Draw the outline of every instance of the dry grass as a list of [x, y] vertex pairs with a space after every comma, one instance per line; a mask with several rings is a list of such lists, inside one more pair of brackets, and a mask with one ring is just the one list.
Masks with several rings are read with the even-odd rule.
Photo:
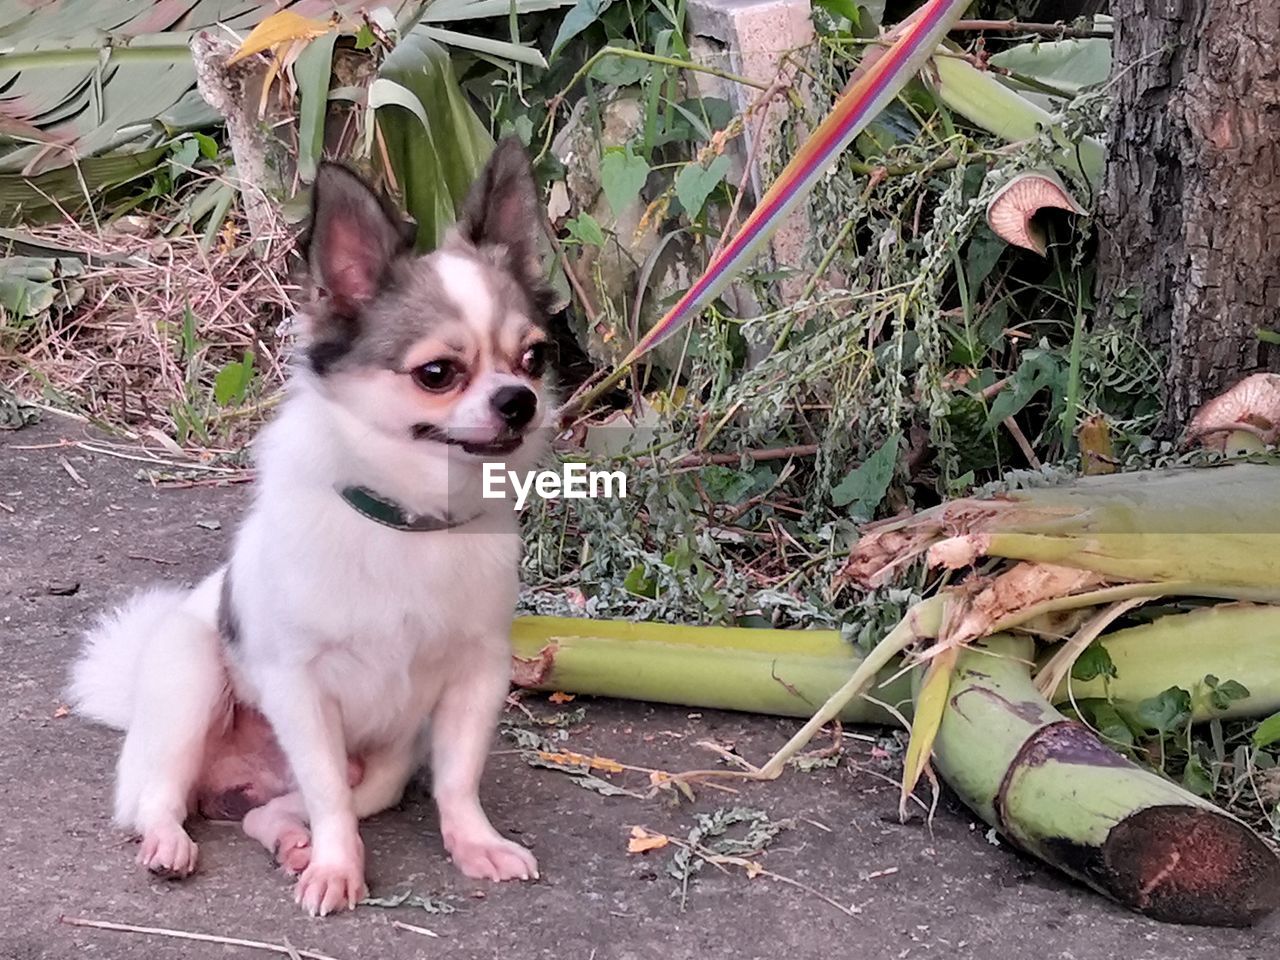
[[[294, 239], [283, 226], [271, 237], [246, 238], [241, 223], [231, 219], [206, 251], [199, 236], [186, 229], [166, 237], [164, 220], [153, 216], [98, 230], [72, 221], [25, 231], [43, 245], [77, 252], [86, 265], [82, 275], [64, 280], [64, 289], [80, 288], [75, 306], [56, 305], [38, 318], [11, 325], [0, 345], [0, 384], [25, 400], [73, 411], [132, 437], [158, 431], [191, 448], [240, 439], [257, 421], [283, 379], [281, 323], [293, 315], [299, 290], [289, 279]], [[226, 364], [240, 361], [251, 350], [256, 358], [251, 388], [241, 403], [222, 407], [214, 399], [213, 380]], [[184, 321], [189, 309], [195, 337], [184, 337]]]

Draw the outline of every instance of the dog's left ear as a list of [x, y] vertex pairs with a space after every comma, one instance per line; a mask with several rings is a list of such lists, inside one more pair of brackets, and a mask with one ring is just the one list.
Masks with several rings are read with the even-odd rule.
[[478, 249], [505, 247], [508, 256], [502, 259], [526, 287], [537, 290], [545, 283], [538, 251], [540, 212], [537, 191], [529, 161], [522, 145], [517, 138], [509, 137], [498, 143], [464, 203], [456, 230], [459, 236]]

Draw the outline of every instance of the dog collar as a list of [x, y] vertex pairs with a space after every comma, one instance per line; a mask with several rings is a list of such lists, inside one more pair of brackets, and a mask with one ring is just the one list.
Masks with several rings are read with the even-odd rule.
[[359, 486], [347, 486], [338, 490], [341, 497], [357, 512], [376, 522], [393, 529], [409, 532], [433, 532], [454, 529], [474, 520], [479, 514], [460, 519], [447, 516], [441, 517], [428, 514], [416, 514], [406, 510], [398, 504], [375, 493], [367, 488]]

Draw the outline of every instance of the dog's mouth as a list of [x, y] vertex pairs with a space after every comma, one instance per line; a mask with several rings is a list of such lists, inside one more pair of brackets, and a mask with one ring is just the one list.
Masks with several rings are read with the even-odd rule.
[[498, 456], [512, 453], [521, 447], [525, 439], [523, 434], [505, 434], [491, 440], [483, 441], [466, 440], [452, 435], [432, 424], [418, 424], [413, 429], [413, 438], [459, 447], [465, 452], [474, 456]]

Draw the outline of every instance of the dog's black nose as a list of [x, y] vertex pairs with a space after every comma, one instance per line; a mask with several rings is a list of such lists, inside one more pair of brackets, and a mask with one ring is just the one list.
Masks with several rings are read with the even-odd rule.
[[504, 387], [496, 391], [491, 398], [491, 405], [510, 429], [519, 430], [526, 426], [533, 418], [536, 412], [538, 400], [536, 394], [527, 387], [521, 385]]

